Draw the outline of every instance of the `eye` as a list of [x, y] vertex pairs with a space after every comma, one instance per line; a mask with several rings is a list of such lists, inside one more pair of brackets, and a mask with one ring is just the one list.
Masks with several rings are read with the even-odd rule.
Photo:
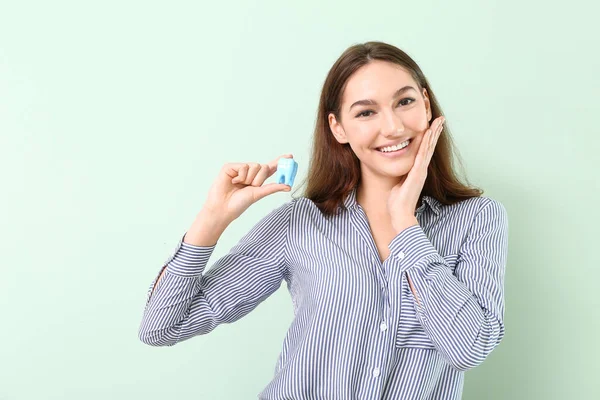
[[356, 115], [356, 117], [366, 116], [370, 116], [365, 114], [370, 113], [374, 112], [373, 111], [369, 110], [365, 110], [367, 111], [364, 111]]
[[[411, 104], [416, 100], [412, 98], [404, 98], [400, 100], [398, 104], [399, 105], [405, 106]], [[366, 110], [356, 115], [357, 118], [362, 116], [367, 117], [371, 115], [367, 113], [373, 113], [373, 111], [371, 110]]]

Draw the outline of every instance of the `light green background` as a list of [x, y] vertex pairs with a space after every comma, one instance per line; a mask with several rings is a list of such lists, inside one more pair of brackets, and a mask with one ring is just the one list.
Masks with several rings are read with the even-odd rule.
[[[140, 343], [137, 333], [149, 284], [196, 215], [221, 164], [236, 161], [265, 162], [290, 151], [299, 162], [298, 183], [305, 177], [319, 93], [328, 69], [346, 47], [369, 40], [384, 40], [407, 51], [421, 66], [440, 101], [464, 161], [469, 180], [506, 206], [510, 220], [510, 243], [506, 282], [506, 338], [483, 364], [467, 373], [463, 399], [600, 399], [598, 373], [599, 351], [598, 166], [599, 102], [598, 7], [591, 1], [406, 2], [308, 1], [286, 6], [282, 2], [114, 1], [0, 1], [0, 165], [1, 169], [0, 390], [0, 400], [211, 399], [252, 399], [270, 380], [285, 332], [292, 318], [291, 301], [285, 285], [246, 318], [170, 348], [155, 348]], [[224, 255], [255, 222], [292, 195], [279, 192], [250, 207], [223, 235], [209, 263]]]

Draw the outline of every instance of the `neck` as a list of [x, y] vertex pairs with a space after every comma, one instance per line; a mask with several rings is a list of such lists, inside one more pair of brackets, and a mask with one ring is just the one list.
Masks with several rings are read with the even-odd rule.
[[[377, 213], [387, 213], [387, 202], [393, 187], [399, 184], [398, 181], [374, 180], [362, 180], [360, 184], [358, 185], [356, 193], [356, 200], [365, 211]], [[421, 200], [420, 198], [416, 207], [417, 209], [421, 204]], [[407, 176], [402, 176], [402, 183], [406, 177]]]

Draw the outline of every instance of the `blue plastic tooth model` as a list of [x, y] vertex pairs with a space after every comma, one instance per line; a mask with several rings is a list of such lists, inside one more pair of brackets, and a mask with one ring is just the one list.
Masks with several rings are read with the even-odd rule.
[[276, 183], [281, 184], [286, 184], [291, 187], [293, 186], [295, 177], [297, 172], [298, 164], [293, 158], [287, 158], [283, 157], [278, 160], [276, 175]]

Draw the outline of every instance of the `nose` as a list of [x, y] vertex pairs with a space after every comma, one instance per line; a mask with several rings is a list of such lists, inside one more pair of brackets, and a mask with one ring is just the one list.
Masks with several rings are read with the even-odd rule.
[[404, 132], [404, 126], [402, 122], [400, 117], [399, 117], [393, 112], [383, 112], [383, 124], [381, 129], [382, 133], [385, 137], [400, 135]]

